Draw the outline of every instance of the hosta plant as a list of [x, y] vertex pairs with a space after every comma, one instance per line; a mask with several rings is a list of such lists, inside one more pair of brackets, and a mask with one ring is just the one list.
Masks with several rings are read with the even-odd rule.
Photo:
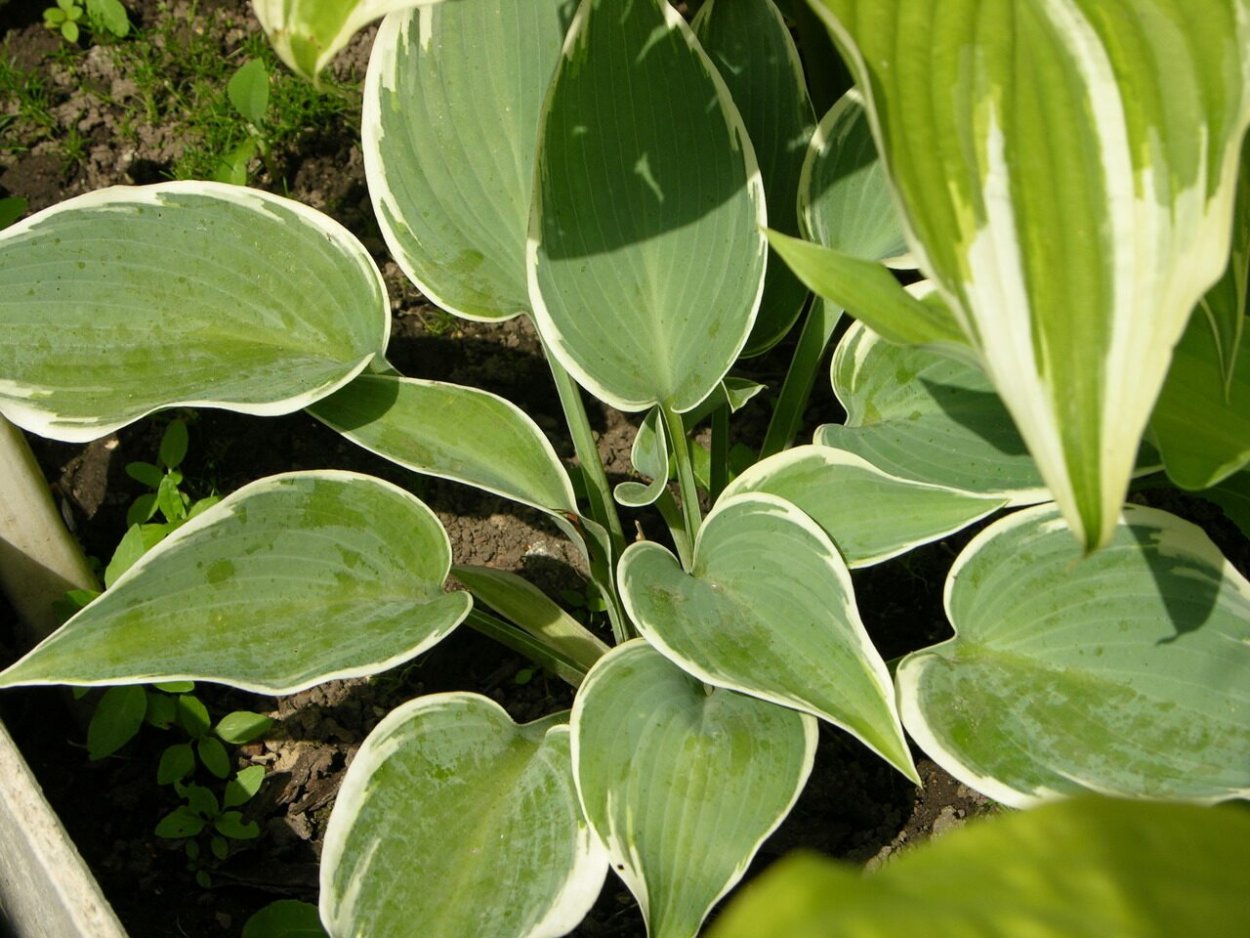
[[[389, 301], [374, 261], [352, 235], [321, 214], [265, 192], [201, 182], [103, 190], [48, 209], [0, 234], [0, 410], [32, 433], [86, 441], [168, 406], [212, 406], [263, 415], [305, 410], [356, 444], [415, 471], [460, 481], [543, 511], [579, 546], [610, 622], [612, 646], [509, 571], [456, 564], [436, 515], [409, 492], [365, 475], [326, 469], [255, 481], [180, 527], [60, 630], [0, 675], [2, 685], [209, 680], [280, 695], [333, 678], [372, 675], [416, 656], [464, 622], [525, 653], [578, 688], [572, 710], [518, 726], [493, 701], [469, 692], [419, 697], [398, 708], [366, 739], [339, 792], [322, 855], [321, 921], [332, 935], [559, 935], [576, 926], [611, 867], [636, 895], [652, 935], [691, 935], [794, 803], [811, 769], [817, 719], [844, 729], [913, 782], [918, 779], [905, 733], [954, 776], [1012, 806], [1085, 792], [1212, 803], [1250, 791], [1250, 586], [1196, 526], [1162, 510], [1122, 504], [1130, 478], [1167, 470], [1191, 488], [1229, 480], [1250, 455], [1238, 434], [1247, 234], [1236, 191], [1241, 140], [1250, 112], [1247, 0], [971, 3], [826, 1], [817, 5], [859, 84], [817, 121], [785, 19], [770, 0], [707, 0], [691, 23], [661, 0], [491, 0], [256, 3], [264, 24], [295, 65], [313, 76], [360, 23], [391, 8], [376, 38], [364, 92], [362, 142], [372, 202], [390, 253], [433, 303], [472, 320], [530, 317], [542, 341], [578, 460], [565, 465], [531, 418], [491, 392], [401, 375], [387, 360]], [[998, 514], [956, 558], [945, 595], [955, 637], [888, 667], [865, 631], [850, 574]], [[730, 466], [730, 416], [762, 388], [732, 374], [737, 360], [773, 346], [802, 320], [758, 461]], [[632, 457], [640, 478], [610, 489], [584, 411], [583, 392], [641, 419]], [[800, 416], [844, 307], [857, 316], [833, 351], [832, 382], [847, 416], [795, 446]], [[626, 545], [617, 505], [658, 513], [669, 536]], [[904, 290], [889, 269], [912, 265], [926, 278]]]

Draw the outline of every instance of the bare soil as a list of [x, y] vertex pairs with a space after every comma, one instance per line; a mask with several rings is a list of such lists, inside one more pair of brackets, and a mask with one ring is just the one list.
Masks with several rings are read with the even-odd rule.
[[[269, 770], [262, 791], [248, 810], [265, 828], [261, 839], [240, 845], [212, 871], [213, 888], [201, 889], [185, 866], [180, 843], [156, 839], [152, 827], [174, 805], [154, 781], [159, 749], [169, 741], [153, 732], [100, 764], [87, 761], [82, 732], [56, 691], [5, 691], [0, 710], [130, 933], [138, 937], [238, 935], [249, 913], [277, 897], [317, 901], [316, 863], [324, 828], [343, 771], [369, 730], [395, 705], [423, 693], [453, 689], [478, 691], [498, 699], [518, 721], [532, 719], [570, 705], [568, 688], [544, 676], [517, 681], [528, 662], [463, 628], [418, 661], [375, 679], [330, 683], [284, 699], [264, 698], [203, 684], [200, 691], [216, 714], [243, 707], [271, 713], [279, 722], [271, 737], [239, 751], [239, 764], [264, 764]], [[186, 475], [196, 494], [227, 493], [266, 474], [303, 468], [346, 468], [372, 473], [412, 490], [433, 507], [449, 531], [456, 560], [521, 572], [555, 595], [582, 583], [575, 552], [539, 514], [465, 487], [420, 478], [358, 449], [304, 414], [264, 420], [206, 410], [193, 417]], [[536, 338], [523, 319], [495, 326], [448, 322], [432, 309], [386, 256], [370, 212], [356, 132], [347, 126], [337, 136], [315, 133], [281, 156], [287, 179], [258, 181], [333, 214], [372, 248], [389, 281], [395, 317], [391, 361], [405, 373], [483, 387], [509, 398], [533, 415], [563, 457], [573, 457]], [[816, 768], [794, 813], [761, 850], [756, 869], [794, 848], [805, 847], [860, 863], [877, 863], [896, 850], [987, 810], [987, 802], [920, 757], [925, 786], [919, 791], [844, 733], [823, 726]], [[59, 41], [40, 25], [41, 2], [12, 1], [0, 10], [0, 56], [45, 75], [54, 114], [88, 140], [84, 159], [67, 166], [62, 136], [32, 142], [8, 139], [0, 150], [0, 196], [23, 196], [34, 210], [104, 185], [149, 183], [165, 178], [182, 142], [159, 126], [139, 127], [137, 140], [120, 132], [121, 111], [67, 75], [55, 59]], [[159, 420], [146, 420], [83, 447], [32, 440], [63, 514], [91, 556], [107, 558], [123, 533], [125, 509], [139, 492], [122, 468], [133, 459], [153, 460], [161, 432]], [[902, 564], [855, 574], [861, 612], [884, 655], [891, 658], [949, 635], [941, 607], [941, 583], [958, 544], [925, 547]], [[231, 55], [253, 24], [243, 0], [165, 4], [142, 0], [128, 3], [138, 24], [149, 28], [162, 17], [179, 17], [186, 29], [206, 29], [210, 12], [229, 12], [235, 24], [221, 31], [221, 52]], [[642, 936], [642, 917], [620, 881], [610, 877], [595, 911], [574, 934], [585, 936]], [[588, 402], [610, 475], [624, 480], [636, 421]], [[85, 53], [92, 86], [124, 101], [132, 80], [116, 70], [106, 48]], [[366, 32], [335, 66], [340, 77], [360, 79], [371, 39]], [[752, 364], [751, 378], [776, 383], [785, 366], [785, 350]], [[20, 653], [6, 615], [0, 623], [0, 666]], [[836, 404], [820, 399], [812, 406], [828, 421]], [[660, 532], [656, 520], [639, 515], [638, 525]], [[763, 425], [763, 404], [745, 422]], [[17, 103], [0, 99], [0, 115], [13, 112]]]

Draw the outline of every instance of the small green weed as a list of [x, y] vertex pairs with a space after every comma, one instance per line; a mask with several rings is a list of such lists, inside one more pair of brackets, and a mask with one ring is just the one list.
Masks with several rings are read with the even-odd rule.
[[79, 0], [56, 0], [56, 5], [43, 11], [44, 24], [48, 28], [59, 33], [67, 43], [78, 43], [83, 25], [87, 26], [93, 37], [107, 37], [124, 38], [129, 34], [131, 26], [126, 11], [119, 0], [85, 0], [85, 4]]

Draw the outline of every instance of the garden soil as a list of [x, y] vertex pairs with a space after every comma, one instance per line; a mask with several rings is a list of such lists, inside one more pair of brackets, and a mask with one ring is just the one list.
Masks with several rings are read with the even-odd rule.
[[[262, 837], [236, 845], [227, 860], [210, 864], [211, 887], [203, 889], [188, 870], [182, 844], [154, 837], [153, 826], [177, 803], [154, 779], [161, 748], [174, 740], [152, 731], [101, 763], [87, 760], [83, 729], [59, 691], [4, 691], [0, 711], [122, 920], [135, 938], [237, 936], [250, 912], [279, 897], [317, 901], [317, 855], [340, 779], [366, 734], [393, 707], [422, 693], [470, 689], [498, 699], [517, 721], [530, 720], [570, 706], [569, 690], [554, 678], [531, 674], [526, 661], [465, 628], [414, 662], [373, 679], [333, 682], [278, 700], [201, 684], [199, 692], [216, 716], [235, 708], [264, 711], [278, 720], [270, 737], [239, 750], [238, 765], [264, 764], [267, 779], [247, 813], [262, 825]], [[190, 416], [191, 449], [183, 468], [192, 494], [227, 493], [265, 475], [297, 469], [339, 468], [371, 473], [414, 491], [434, 509], [450, 534], [455, 560], [519, 572], [556, 596], [585, 589], [577, 553], [540, 514], [456, 484], [419, 478], [350, 444], [303, 413], [271, 420], [203, 410]], [[524, 319], [492, 326], [452, 321], [429, 306], [388, 258], [370, 210], [356, 128], [344, 126], [337, 133], [311, 132], [277, 158], [285, 179], [258, 178], [254, 183], [321, 208], [351, 228], [373, 252], [386, 277], [395, 315], [390, 359], [403, 373], [487, 388], [530, 412], [564, 459], [573, 458], [536, 336]], [[32, 211], [104, 185], [152, 183], [166, 178], [181, 149], [193, 144], [160, 126], [134, 125], [120, 106], [135, 87], [131, 77], [118, 72], [106, 47], [88, 50], [75, 79], [57, 59], [58, 39], [39, 24], [43, 3], [12, 0], [0, 9], [0, 56], [21, 69], [38, 69], [46, 78], [49, 104], [65, 134], [72, 126], [85, 143], [79, 160], [67, 162], [61, 135], [31, 143], [11, 137], [16, 101], [0, 99], [0, 196], [24, 196]], [[845, 733], [822, 726], [815, 771], [789, 820], [763, 845], [752, 874], [792, 849], [809, 848], [859, 864], [879, 864], [893, 852], [991, 809], [987, 802], [923, 758], [917, 760], [925, 785], [918, 790]], [[63, 515], [90, 555], [107, 559], [124, 531], [125, 510], [140, 491], [123, 470], [129, 460], [154, 460], [163, 424], [156, 417], [82, 447], [31, 439]], [[940, 584], [960, 544], [940, 542], [884, 567], [854, 574], [861, 613], [887, 660], [947, 636]], [[172, 4], [130, 0], [133, 19], [147, 30], [172, 16], [184, 30], [219, 30], [222, 56], [233, 56], [255, 23], [241, 0]], [[611, 875], [593, 912], [574, 934], [582, 936], [642, 936], [642, 919], [624, 886]], [[612, 481], [629, 478], [629, 447], [638, 421], [587, 402]], [[361, 79], [372, 31], [360, 36], [334, 66], [339, 80]], [[748, 376], [776, 386], [787, 361], [783, 351], [752, 363]], [[0, 666], [21, 652], [7, 614], [0, 623]], [[625, 521], [639, 536], [662, 537], [659, 520], [643, 514]], [[742, 415], [748, 443], [767, 418], [763, 404]], [[827, 394], [813, 404], [812, 423], [836, 418], [836, 404]]]

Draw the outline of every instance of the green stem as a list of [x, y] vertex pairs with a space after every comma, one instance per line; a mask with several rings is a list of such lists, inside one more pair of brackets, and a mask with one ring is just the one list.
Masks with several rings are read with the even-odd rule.
[[693, 562], [692, 547], [692, 541], [686, 529], [686, 519], [682, 514], [671, 492], [666, 488], [660, 495], [655, 504], [668, 528], [684, 570], [690, 568]]
[[474, 630], [493, 639], [524, 656], [550, 671], [575, 688], [581, 685], [587, 671], [577, 662], [552, 648], [534, 636], [476, 607], [469, 612], [465, 622]]
[[792, 361], [781, 391], [760, 452], [760, 458], [764, 459], [785, 449], [793, 442], [815, 381], [816, 373], [833, 332], [842, 314], [842, 309], [818, 297], [813, 300], [798, 341]]
[[581, 390], [561, 364], [548, 352], [547, 357], [573, 444], [581, 467], [586, 486], [590, 517], [608, 531], [613, 557], [618, 557], [624, 548], [623, 530], [598, 449], [581, 396]]
[[728, 483], [729, 471], [729, 403], [723, 403], [711, 413], [711, 437], [708, 504], [714, 505]]
[[[693, 544], [702, 522], [697, 486], [684, 425], [681, 415], [677, 413], [667, 404], [660, 404], [661, 409], [669, 439], [670, 447], [676, 461], [677, 474], [687, 537]], [[688, 572], [691, 567], [692, 558], [684, 558], [682, 564]]]

